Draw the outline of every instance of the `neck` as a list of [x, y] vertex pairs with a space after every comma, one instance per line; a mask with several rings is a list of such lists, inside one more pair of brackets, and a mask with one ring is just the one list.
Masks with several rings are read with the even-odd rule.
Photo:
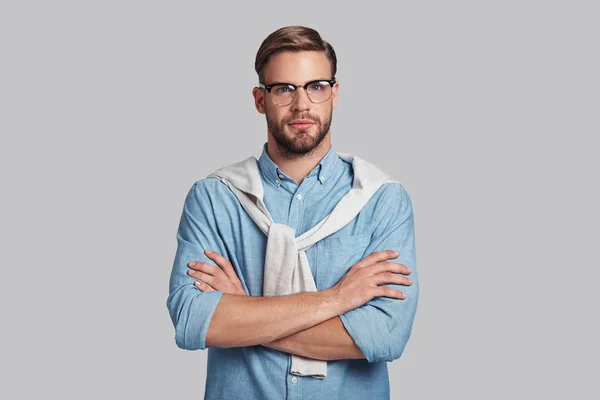
[[269, 136], [267, 146], [267, 151], [269, 156], [276, 165], [287, 175], [293, 179], [300, 185], [305, 177], [314, 169], [325, 156], [331, 148], [330, 135], [328, 134], [317, 147], [310, 152], [305, 154], [291, 154], [281, 147]]

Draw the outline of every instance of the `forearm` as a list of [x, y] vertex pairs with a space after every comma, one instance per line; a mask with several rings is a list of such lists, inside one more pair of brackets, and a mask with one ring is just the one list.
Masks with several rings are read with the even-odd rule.
[[218, 304], [210, 322], [206, 337], [206, 345], [225, 348], [257, 345], [269, 343], [312, 327], [336, 316], [343, 312], [335, 299], [328, 290], [318, 292], [306, 292], [285, 296], [273, 296], [265, 297], [224, 294]]
[[265, 346], [284, 352], [314, 359], [325, 360], [354, 359], [364, 359], [365, 357], [361, 351], [356, 345], [344, 327], [339, 317], [337, 316], [312, 327], [274, 341], [266, 344]]

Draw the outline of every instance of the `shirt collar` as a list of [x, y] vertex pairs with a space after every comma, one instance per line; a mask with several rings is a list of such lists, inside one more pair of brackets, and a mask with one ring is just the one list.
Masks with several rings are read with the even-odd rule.
[[[319, 183], [323, 184], [334, 177], [337, 169], [341, 168], [341, 161], [332, 145], [329, 151], [321, 160], [317, 166], [311, 171], [307, 177], [316, 176]], [[278, 187], [283, 179], [292, 179], [283, 173], [270, 157], [267, 152], [267, 142], [263, 146], [262, 153], [258, 160], [259, 167], [268, 179]]]

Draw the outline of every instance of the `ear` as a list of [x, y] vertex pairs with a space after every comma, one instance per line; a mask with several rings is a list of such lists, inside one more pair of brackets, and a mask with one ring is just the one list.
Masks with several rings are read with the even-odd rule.
[[332, 88], [332, 92], [331, 96], [332, 100], [332, 108], [335, 109], [338, 103], [338, 97], [339, 83], [340, 82], [336, 81]]
[[265, 114], [265, 101], [264, 90], [260, 88], [256, 87], [254, 87], [252, 92], [254, 99], [255, 107], [257, 111], [261, 114]]

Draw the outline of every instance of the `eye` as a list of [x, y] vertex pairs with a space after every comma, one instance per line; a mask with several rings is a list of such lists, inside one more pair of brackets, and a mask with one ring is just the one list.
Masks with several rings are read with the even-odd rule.
[[287, 85], [278, 85], [272, 88], [276, 94], [285, 94], [293, 92], [294, 90], [293, 88]]
[[325, 85], [317, 82], [318, 83], [313, 83], [309, 86], [309, 90], [314, 91], [314, 92], [323, 90], [325, 87]]

